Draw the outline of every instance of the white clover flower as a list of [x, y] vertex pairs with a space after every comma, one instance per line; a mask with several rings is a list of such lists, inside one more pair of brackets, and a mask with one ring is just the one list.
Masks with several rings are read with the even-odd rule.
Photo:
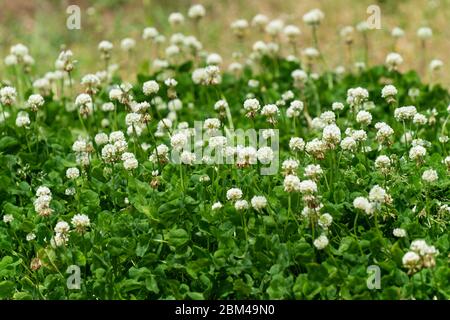
[[131, 126], [136, 125], [141, 121], [141, 114], [133, 112], [132, 113], [128, 113], [125, 118], [125, 123], [127, 126]]
[[283, 30], [284, 35], [287, 37], [290, 42], [293, 42], [301, 33], [300, 28], [294, 25], [287, 25]]
[[177, 12], [173, 12], [175, 13], [171, 13], [168, 18], [169, 24], [174, 27], [175, 26], [183, 24], [185, 20], [184, 16], [181, 13]]
[[237, 157], [236, 164], [243, 167], [248, 165], [251, 164], [256, 164], [257, 162], [257, 152], [255, 148], [253, 147], [244, 147], [240, 145], [239, 144], [236, 148], [236, 153]]
[[54, 237], [50, 240], [52, 247], [58, 247], [65, 246], [67, 243], [69, 239], [69, 235], [67, 234], [60, 233], [56, 233]]
[[261, 135], [264, 139], [268, 140], [268, 139], [276, 136], [276, 132], [272, 129], [262, 129], [261, 134]]
[[318, 130], [316, 131], [323, 130], [326, 126], [328, 124], [319, 117], [316, 117], [312, 119], [311, 124], [313, 129]]
[[382, 92], [382, 98], [385, 98], [392, 97], [396, 96], [398, 91], [397, 90], [395, 86], [391, 85], [387, 85], [383, 87]]
[[343, 110], [344, 108], [344, 104], [339, 102], [334, 102], [332, 105], [332, 110], [336, 111], [337, 110]]
[[[282, 93], [282, 99], [285, 103], [286, 102], [290, 100], [294, 99], [295, 94], [291, 91], [293, 90], [289, 90]], [[297, 105], [296, 107], [303, 108], [303, 103], [301, 101], [297, 100], [295, 100]], [[293, 100], [291, 103], [292, 106], [292, 102], [294, 102]]]
[[380, 142], [382, 143], [386, 141], [390, 137], [394, 134], [394, 130], [388, 125], [382, 122], [375, 124], [375, 128], [379, 129], [378, 130], [376, 135], [376, 139]]
[[182, 164], [188, 165], [192, 165], [194, 164], [196, 160], [196, 154], [188, 151], [183, 151], [180, 156], [180, 160]]
[[406, 237], [407, 234], [405, 229], [400, 228], [396, 228], [393, 230], [393, 234], [395, 237], [402, 238]]
[[99, 78], [96, 75], [92, 74], [88, 74], [82, 77], [80, 84], [88, 88], [89, 92], [95, 93], [98, 90], [96, 89], [99, 85], [100, 87], [101, 82]]
[[431, 38], [433, 34], [432, 29], [428, 27], [422, 27], [417, 30], [417, 36], [421, 39], [423, 40]]
[[66, 188], [64, 193], [66, 194], [64, 195], [71, 196], [72, 196], [76, 194], [76, 189], [72, 187], [68, 188]]
[[437, 59], [433, 59], [430, 63], [429, 65], [429, 69], [434, 72], [439, 70], [442, 69], [442, 68], [444, 64], [441, 60]]
[[403, 29], [399, 28], [400, 27], [396, 27], [392, 29], [391, 33], [392, 37], [396, 38], [400, 38], [404, 36], [404, 32]]
[[350, 137], [346, 137], [341, 141], [340, 145], [342, 149], [348, 151], [352, 151], [356, 149], [357, 145], [357, 144], [354, 138]]
[[104, 161], [105, 160], [107, 162], [114, 162], [117, 152], [117, 150], [113, 144], [107, 144], [102, 148], [101, 153], [101, 155]]
[[421, 260], [420, 256], [416, 253], [412, 251], [408, 251], [403, 257], [402, 260], [403, 266], [411, 270], [414, 270], [418, 268], [420, 269], [420, 260]]
[[347, 44], [351, 44], [353, 41], [354, 28], [351, 26], [344, 26], [340, 31], [340, 35], [344, 40]]
[[299, 164], [298, 160], [292, 159], [288, 159], [284, 161], [283, 160], [282, 167], [283, 173], [286, 175], [296, 175], [296, 170], [298, 169], [299, 165]]
[[142, 34], [142, 38], [145, 40], [150, 40], [148, 39], [154, 40], [158, 37], [159, 33], [157, 29], [153, 27], [145, 27]]
[[125, 140], [125, 137], [123, 132], [121, 131], [114, 131], [110, 133], [109, 137], [109, 141], [110, 143], [114, 143], [118, 141], [122, 141]]
[[182, 101], [179, 99], [174, 99], [170, 100], [167, 106], [170, 111], [178, 111], [182, 109]]
[[235, 62], [231, 62], [228, 67], [228, 71], [235, 74], [239, 74], [242, 71], [243, 67], [241, 63]]
[[219, 54], [215, 53], [212, 53], [208, 55], [206, 61], [207, 65], [221, 65], [223, 63], [223, 59], [222, 58]]
[[7, 55], [4, 60], [4, 64], [7, 66], [13, 66], [18, 64], [18, 58], [14, 55]]
[[148, 81], [144, 82], [143, 87], [143, 93], [148, 96], [149, 95], [156, 94], [159, 90], [159, 86], [157, 82], [153, 80]]
[[68, 223], [64, 221], [59, 221], [56, 225], [54, 229], [55, 232], [58, 233], [65, 234], [69, 232], [70, 231], [70, 227]]
[[413, 123], [416, 124], [421, 125], [425, 125], [428, 121], [427, 117], [425, 115], [418, 113], [416, 113], [413, 118]]
[[30, 95], [27, 101], [27, 107], [31, 109], [33, 111], [37, 111], [44, 103], [45, 102], [43, 97], [39, 94], [33, 94], [31, 95]]
[[228, 200], [235, 201], [242, 198], [243, 193], [242, 193], [241, 189], [237, 188], [232, 188], [227, 191], [226, 196]]
[[368, 99], [369, 95], [368, 91], [366, 89], [359, 87], [355, 88], [351, 88], [347, 90], [347, 103], [352, 106], [356, 105], [360, 105]]
[[276, 36], [283, 31], [284, 23], [283, 21], [279, 19], [274, 19], [276, 20], [273, 20], [268, 23], [267, 24], [265, 28], [265, 32], [270, 35], [272, 36]]
[[17, 127], [27, 127], [29, 126], [31, 122], [29, 116], [27, 112], [22, 111], [17, 114], [17, 115], [15, 123]]
[[78, 168], [74, 167], [72, 168], [68, 168], [66, 171], [66, 177], [69, 179], [75, 179], [79, 177], [80, 173]]
[[90, 226], [90, 220], [88, 216], [84, 214], [77, 214], [72, 217], [71, 222], [74, 227], [78, 232], [82, 232], [83, 231]]
[[126, 151], [128, 146], [126, 141], [124, 139], [122, 140], [118, 140], [114, 142], [114, 147], [118, 153], [122, 153], [122, 152]]
[[32, 240], [36, 239], [36, 237], [35, 233], [31, 232], [32, 233], [28, 233], [26, 236], [26, 240], [29, 241], [34, 241]]
[[175, 79], [171, 78], [167, 78], [164, 82], [165, 85], [169, 87], [175, 87], [178, 83]]
[[3, 217], [3, 222], [6, 223], [11, 223], [14, 219], [13, 215], [9, 214], [5, 214]]
[[390, 69], [394, 70], [398, 69], [396, 68], [403, 63], [403, 59], [401, 55], [393, 52], [394, 53], [389, 53], [386, 57], [385, 63]]
[[251, 22], [252, 26], [259, 27], [261, 30], [269, 21], [268, 17], [262, 14], [258, 14], [254, 16]]
[[126, 161], [126, 160], [135, 158], [135, 155], [132, 153], [128, 152], [124, 152], [121, 156], [122, 157], [120, 157], [122, 161]]
[[360, 32], [365, 32], [369, 30], [370, 28], [370, 27], [367, 21], [362, 21], [357, 24], [356, 29]]
[[268, 146], [258, 149], [257, 153], [257, 157], [259, 161], [263, 164], [267, 164], [271, 163], [274, 157], [274, 153], [271, 147], [266, 147]]
[[113, 48], [113, 44], [110, 41], [104, 40], [98, 44], [98, 50], [103, 53], [107, 53], [111, 52]]
[[315, 26], [319, 25], [324, 18], [324, 13], [319, 9], [314, 9], [310, 11], [303, 15], [303, 19], [304, 23], [311, 26]]
[[10, 52], [11, 54], [17, 57], [21, 57], [22, 58], [29, 54], [29, 48], [24, 45], [20, 43], [12, 46], [11, 45]]
[[278, 114], [279, 111], [277, 106], [274, 104], [268, 104], [263, 107], [261, 111], [261, 114], [265, 116], [271, 117], [277, 114]]
[[203, 128], [209, 130], [217, 130], [219, 129], [221, 125], [221, 121], [219, 119], [215, 118], [209, 118], [204, 121]]
[[328, 246], [329, 242], [329, 241], [326, 235], [322, 234], [316, 239], [315, 239], [313, 243], [315, 247], [319, 250], [323, 250], [324, 248]]
[[191, 6], [188, 11], [188, 17], [192, 19], [199, 19], [205, 16], [206, 12], [206, 11], [203, 5], [199, 4], [195, 4]]
[[[51, 194], [42, 194], [39, 192], [38, 198], [35, 200], [33, 204], [34, 204], [35, 210], [40, 216], [46, 216], [50, 215], [53, 211], [50, 207], [50, 203], [52, 199]], [[39, 188], [38, 191], [40, 191]], [[42, 187], [45, 188], [47, 187]]]
[[259, 211], [266, 207], [267, 205], [267, 199], [263, 196], [254, 196], [251, 200], [251, 204], [254, 209], [258, 211]]
[[169, 62], [165, 60], [157, 59], [155, 59], [152, 64], [153, 67], [155, 71], [160, 71], [165, 69], [169, 67]]
[[372, 116], [370, 112], [363, 110], [361, 111], [359, 111], [356, 117], [356, 121], [361, 124], [365, 125], [369, 125], [370, 124], [372, 120]]
[[409, 157], [411, 160], [415, 160], [417, 161], [423, 159], [424, 156], [425, 158], [426, 153], [426, 149], [422, 146], [421, 145], [417, 145], [412, 147], [409, 152]]
[[134, 39], [130, 38], [125, 38], [121, 40], [120, 46], [123, 51], [129, 52], [134, 49], [136, 45], [136, 41]]
[[367, 198], [363, 197], [356, 197], [353, 202], [353, 206], [357, 209], [361, 210], [366, 212], [366, 214], [371, 214], [372, 210], [372, 205]]
[[244, 105], [243, 105], [245, 110], [249, 113], [253, 113], [257, 112], [260, 108], [260, 104], [258, 100], [253, 98], [251, 99], [247, 99], [244, 101]]
[[301, 181], [299, 185], [299, 191], [304, 194], [309, 194], [316, 193], [317, 191], [317, 183], [312, 180], [303, 180], [305, 181]]
[[320, 116], [320, 118], [324, 123], [329, 124], [334, 124], [335, 122], [336, 117], [334, 112], [332, 111], [324, 111]]
[[223, 136], [214, 136], [210, 138], [208, 144], [209, 142], [209, 146], [214, 149], [217, 148], [223, 148], [226, 146], [227, 142], [227, 138]]
[[245, 200], [237, 200], [234, 205], [236, 210], [239, 211], [245, 210], [248, 209], [249, 205], [247, 201]]
[[139, 164], [137, 159], [133, 156], [133, 157], [126, 158], [123, 162], [123, 165], [126, 170], [133, 170], [137, 168]]
[[410, 246], [410, 249], [415, 252], [422, 256], [423, 255], [427, 254], [429, 251], [433, 251], [435, 250], [434, 247], [429, 247], [425, 240], [419, 239], [417, 239], [412, 242]]
[[171, 145], [174, 149], [175, 150], [179, 151], [183, 149], [186, 145], [188, 141], [188, 137], [183, 133], [176, 133], [178, 134], [174, 134], [171, 138]]
[[436, 170], [432, 169], [427, 169], [429, 170], [424, 171], [422, 175], [422, 180], [423, 180], [427, 183], [432, 183], [438, 180], [438, 175]]
[[388, 156], [384, 155], [380, 155], [382, 156], [378, 156], [375, 161], [375, 167], [378, 169], [389, 169], [391, 165], [391, 160]]
[[247, 29], [248, 29], [249, 25], [247, 20], [243, 19], [240, 19], [233, 21], [230, 26], [234, 34], [239, 38], [240, 38], [244, 37]]
[[112, 102], [108, 102], [103, 104], [102, 105], [101, 107], [102, 111], [107, 112], [114, 111], [115, 107], [115, 106]]
[[284, 187], [284, 191], [289, 192], [296, 192], [300, 191], [300, 180], [297, 176], [293, 175], [287, 175], [284, 179], [284, 184], [283, 182]]
[[333, 146], [338, 145], [341, 140], [341, 132], [338, 126], [334, 124], [329, 124], [331, 125], [328, 125], [323, 129], [322, 138], [325, 142]]
[[8, 106], [9, 106], [15, 103], [17, 95], [17, 92], [15, 88], [13, 87], [7, 86], [0, 88], [0, 100], [1, 104]]
[[409, 120], [413, 119], [417, 112], [417, 110], [415, 106], [403, 106], [405, 107], [396, 108], [394, 112], [394, 116], [398, 121], [402, 121]]
[[316, 138], [306, 143], [305, 149], [307, 153], [314, 157], [318, 159], [323, 159], [325, 156], [325, 152], [327, 149], [326, 143]]
[[221, 202], [216, 202], [212, 205], [211, 209], [214, 211], [220, 210], [223, 206]]
[[36, 191], [36, 195], [37, 197], [46, 196], [51, 196], [51, 191], [48, 187], [44, 186], [40, 186]]
[[345, 72], [346, 71], [344, 66], [337, 66], [334, 71], [337, 75], [342, 76]]
[[384, 203], [387, 201], [388, 197], [388, 195], [385, 189], [384, 189], [378, 185], [376, 185], [370, 190], [369, 195], [369, 200], [376, 203]]
[[316, 165], [312, 164], [305, 167], [305, 173], [304, 171], [305, 176], [310, 178], [315, 179], [322, 174], [323, 174], [323, 171], [320, 165], [318, 164]]
[[323, 214], [319, 217], [318, 222], [319, 226], [323, 228], [324, 229], [328, 229], [331, 225], [333, 220], [332, 216], [328, 213], [324, 213], [326, 214]]
[[80, 106], [89, 105], [87, 104], [92, 104], [92, 99], [90, 95], [84, 93], [77, 96], [75, 101], [75, 105]]
[[320, 53], [319, 52], [316, 48], [310, 47], [308, 47], [302, 50], [302, 55], [303, 55], [309, 59], [314, 59], [318, 57]]
[[179, 54], [180, 54], [181, 50], [178, 45], [169, 45], [165, 50], [165, 55], [168, 57], [173, 57]]
[[303, 150], [305, 147], [305, 143], [303, 139], [299, 137], [292, 137], [289, 142], [289, 147], [291, 151], [296, 152], [303, 151]]
[[447, 167], [450, 171], [450, 156], [447, 156], [443, 161], [443, 162]]
[[304, 71], [299, 69], [295, 69], [297, 70], [292, 71], [291, 76], [293, 79], [295, 83], [302, 83], [306, 82], [307, 78], [308, 78], [308, 74]]

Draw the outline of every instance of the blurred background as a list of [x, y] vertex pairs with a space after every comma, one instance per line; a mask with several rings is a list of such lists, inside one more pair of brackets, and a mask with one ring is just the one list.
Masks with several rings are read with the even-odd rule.
[[[102, 40], [109, 40], [115, 44], [114, 60], [118, 60], [123, 54], [119, 48], [120, 40], [126, 37], [133, 37], [138, 43], [135, 65], [139, 65], [139, 59], [145, 59], [150, 44], [140, 41], [144, 27], [153, 26], [167, 36], [173, 32], [167, 20], [169, 13], [177, 11], [186, 15], [186, 25], [177, 31], [187, 34], [194, 32], [193, 24], [187, 18], [187, 10], [194, 3], [204, 4], [207, 12], [206, 16], [200, 23], [200, 29], [196, 34], [207, 51], [220, 53], [226, 62], [231, 62], [231, 54], [236, 47], [237, 42], [229, 27], [230, 23], [240, 17], [250, 21], [255, 14], [263, 13], [271, 19], [280, 18], [301, 28], [302, 34], [298, 43], [299, 48], [304, 48], [312, 45], [310, 30], [302, 21], [303, 14], [312, 9], [319, 8], [325, 13], [325, 19], [318, 32], [321, 47], [330, 65], [334, 67], [345, 63], [345, 46], [339, 34], [342, 27], [356, 24], [368, 18], [367, 7], [373, 4], [379, 5], [381, 9], [381, 30], [369, 30], [370, 52], [370, 64], [383, 63], [387, 53], [392, 52], [394, 41], [390, 33], [394, 27], [401, 27], [405, 32], [405, 36], [399, 40], [397, 50], [405, 60], [402, 71], [419, 67], [419, 54], [420, 42], [416, 34], [418, 28], [424, 26], [432, 28], [433, 36], [429, 43], [427, 60], [438, 59], [444, 61], [444, 69], [440, 72], [441, 82], [450, 87], [450, 71], [448, 57], [450, 50], [450, 0], [295, 0], [94, 0], [0, 0], [0, 52], [1, 58], [0, 73], [4, 67], [3, 58], [8, 54], [10, 46], [17, 43], [22, 43], [28, 46], [36, 62], [35, 71], [40, 75], [54, 68], [54, 63], [63, 44], [73, 51], [78, 62], [77, 72], [81, 74], [98, 71], [101, 67], [97, 50], [97, 43]], [[81, 7], [81, 30], [66, 29], [67, 7], [74, 4]], [[363, 59], [361, 34], [355, 33], [355, 62]], [[246, 41], [248, 49], [259, 37], [255, 35]]]

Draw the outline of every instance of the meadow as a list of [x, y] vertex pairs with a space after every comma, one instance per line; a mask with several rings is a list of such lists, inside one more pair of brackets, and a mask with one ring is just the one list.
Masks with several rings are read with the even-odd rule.
[[[349, 2], [278, 2], [203, 1], [203, 5], [177, 1], [96, 2], [95, 7], [80, 0], [80, 29], [67, 29], [67, 19], [78, 11], [65, 12], [69, 3], [20, 2], [5, 9], [20, 15], [15, 24], [2, 15], [2, 64], [0, 68], [0, 299], [364, 299], [450, 299], [449, 219], [450, 215], [450, 98], [446, 54], [449, 44], [445, 20], [450, 14], [448, 1], [376, 2], [381, 10], [381, 27], [377, 29], [364, 1], [349, 8]], [[43, 11], [56, 12], [47, 22]]]

